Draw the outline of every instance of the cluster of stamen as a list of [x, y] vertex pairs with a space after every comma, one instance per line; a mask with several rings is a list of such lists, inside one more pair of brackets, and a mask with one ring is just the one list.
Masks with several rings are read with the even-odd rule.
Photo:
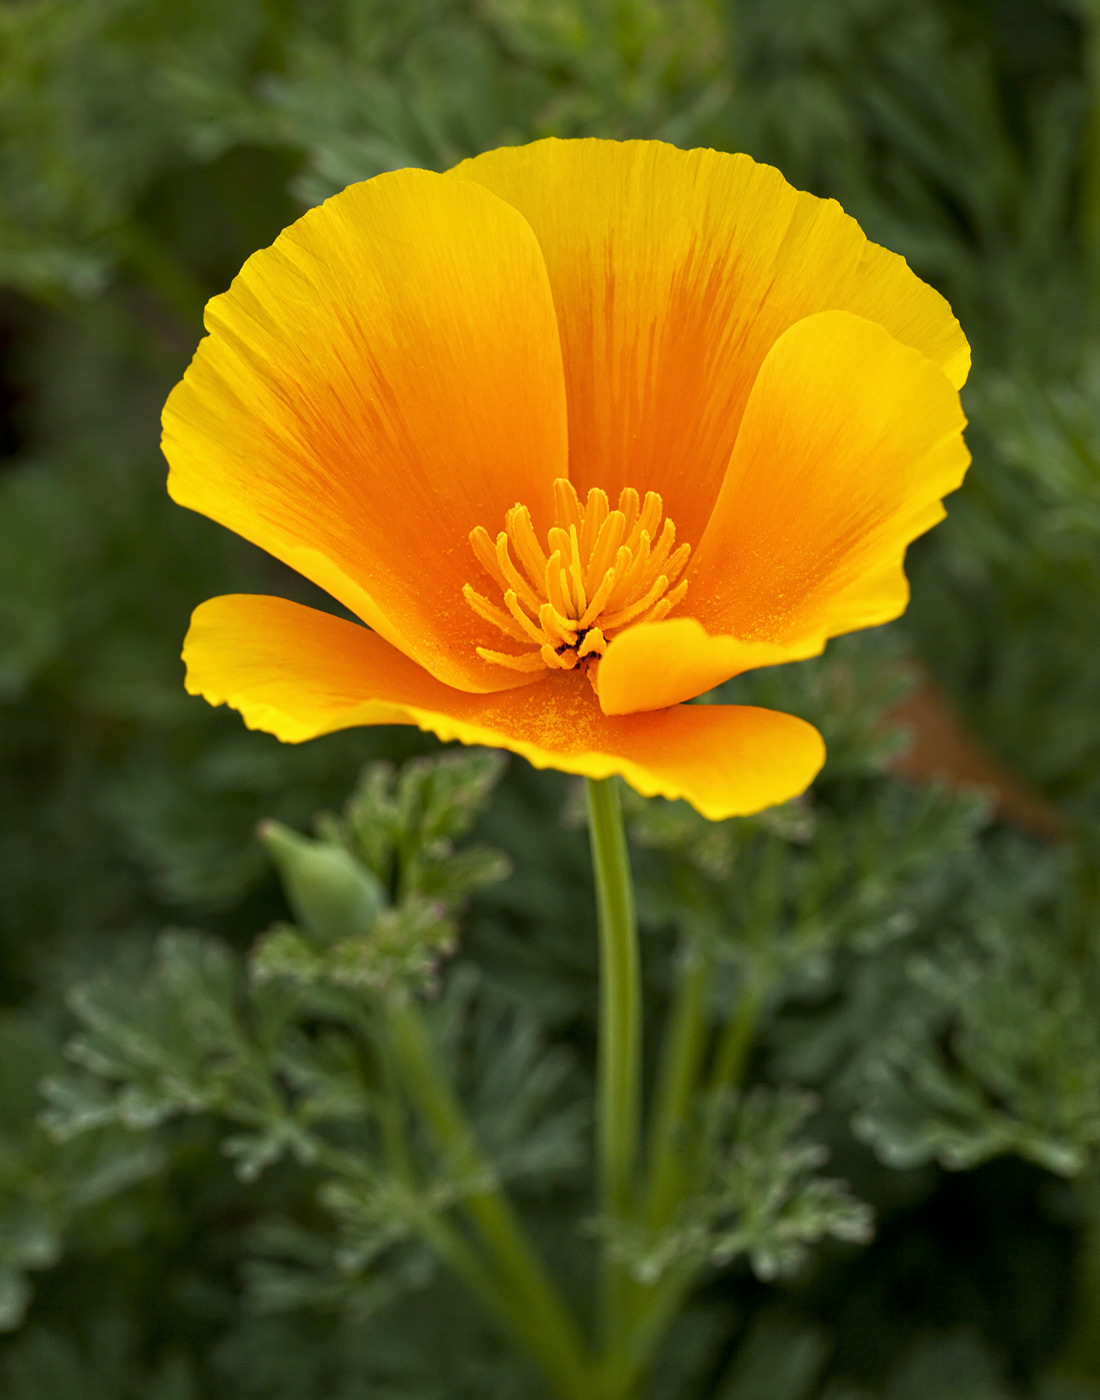
[[664, 518], [662, 496], [651, 491], [642, 499], [634, 488], [623, 489], [614, 510], [602, 488], [591, 488], [583, 505], [569, 480], [559, 479], [554, 482], [555, 524], [548, 530], [546, 550], [539, 544], [528, 507], [518, 504], [506, 513], [505, 528], [493, 539], [482, 525], [468, 536], [478, 560], [502, 591], [503, 609], [467, 583], [463, 597], [475, 612], [512, 640], [526, 645], [518, 654], [477, 647], [477, 654], [487, 661], [519, 671], [583, 668], [595, 689], [598, 663], [614, 633], [626, 626], [663, 619], [684, 598], [687, 582], [678, 582], [690, 554], [690, 545], [675, 546], [675, 525]]

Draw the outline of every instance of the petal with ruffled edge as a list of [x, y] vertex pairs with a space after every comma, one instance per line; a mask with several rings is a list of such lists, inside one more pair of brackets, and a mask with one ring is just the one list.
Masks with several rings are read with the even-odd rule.
[[512, 207], [479, 186], [419, 170], [402, 170], [351, 187], [307, 214], [248, 262], [229, 290], [206, 307], [207, 335], [164, 410], [164, 451], [171, 465], [169, 490], [176, 501], [216, 519], [306, 575], [437, 676], [456, 687], [489, 692], [533, 679], [479, 660], [475, 645], [498, 646], [500, 637], [471, 611], [462, 597], [462, 584], [479, 572], [466, 535], [477, 524], [495, 529], [518, 499], [526, 503], [544, 528], [552, 517], [552, 480], [567, 473], [565, 403], [559, 339], [545, 265], [530, 226]]
[[226, 703], [240, 711], [247, 724], [293, 743], [355, 725], [412, 724], [447, 740], [506, 748], [541, 766], [598, 778], [619, 774], [643, 794], [687, 799], [711, 820], [747, 814], [794, 797], [808, 786], [824, 761], [824, 744], [814, 727], [790, 715], [749, 707], [696, 705], [620, 717], [605, 717], [589, 687], [578, 676], [555, 674], [520, 691], [477, 695], [444, 685], [376, 634], [354, 624], [278, 598], [234, 594], [210, 600], [196, 609], [184, 648], [188, 690], [216, 705]]
[[712, 519], [692, 561], [688, 594], [690, 611], [708, 633], [781, 646], [814, 645], [826, 637], [892, 620], [903, 611], [909, 595], [903, 568], [906, 546], [945, 515], [941, 497], [959, 487], [971, 458], [962, 437], [965, 420], [956, 390], [939, 367], [875, 324], [845, 312], [823, 312], [799, 322], [776, 341], [757, 377]]
[[612, 641], [599, 669], [601, 705], [608, 714], [634, 713], [687, 700], [748, 669], [798, 660], [820, 653], [828, 637], [891, 620], [903, 612], [909, 597], [903, 565], [907, 544], [943, 518], [941, 496], [959, 486], [970, 458], [960, 435], [965, 422], [956, 392], [939, 368], [870, 323], [843, 312], [818, 314], [787, 331], [767, 357], [746, 410], [731, 466], [706, 534], [690, 565], [687, 601], [694, 616], [629, 628]]
[[659, 491], [683, 541], [699, 542], [724, 476], [746, 402], [764, 357], [785, 329], [814, 312], [837, 308], [872, 319], [940, 365], [956, 386], [965, 381], [970, 359], [968, 345], [945, 299], [914, 275], [902, 258], [868, 241], [837, 203], [794, 190], [777, 170], [742, 155], [676, 148], [657, 141], [551, 140], [486, 153], [455, 166], [451, 176], [478, 182], [515, 206], [529, 221], [544, 252], [559, 318], [568, 397], [571, 478], [580, 491], [598, 485], [614, 493], [624, 486]]

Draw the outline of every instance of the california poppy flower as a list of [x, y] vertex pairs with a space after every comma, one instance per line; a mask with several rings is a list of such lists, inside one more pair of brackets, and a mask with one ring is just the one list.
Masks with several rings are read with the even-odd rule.
[[509, 748], [539, 765], [600, 778], [618, 772], [643, 793], [686, 798], [712, 819], [754, 811], [804, 790], [824, 760], [821, 736], [800, 718], [747, 706], [682, 704], [746, 669], [816, 655], [831, 636], [894, 619], [906, 606], [905, 546], [943, 516], [942, 497], [959, 485], [968, 463], [958, 392], [970, 363], [967, 344], [947, 304], [895, 255], [869, 242], [836, 203], [794, 191], [777, 171], [745, 157], [647, 142], [546, 140], [469, 159], [445, 174], [403, 169], [351, 187], [309, 212], [254, 257], [206, 313], [207, 335], [164, 410], [171, 496], [253, 541], [319, 585], [367, 626], [273, 597], [230, 595], [200, 605], [184, 645], [188, 689], [291, 743], [357, 724], [413, 724], [445, 738]]

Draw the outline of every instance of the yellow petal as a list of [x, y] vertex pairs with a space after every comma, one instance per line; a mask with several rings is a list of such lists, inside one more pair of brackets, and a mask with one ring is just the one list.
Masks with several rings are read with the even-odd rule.
[[902, 564], [907, 545], [944, 515], [941, 497], [959, 486], [970, 459], [961, 435], [965, 421], [956, 391], [941, 368], [870, 322], [844, 312], [825, 312], [802, 321], [779, 338], [761, 368], [746, 410], [722, 490], [688, 574], [691, 611], [710, 633], [784, 645], [815, 645], [827, 636], [888, 621], [904, 610], [908, 595]]
[[825, 638], [814, 638], [791, 645], [745, 642], [729, 636], [710, 636], [694, 618], [676, 618], [629, 628], [612, 640], [599, 666], [599, 701], [606, 715], [624, 715], [671, 706], [694, 697], [747, 670], [799, 660], [821, 653]]
[[445, 740], [507, 748], [536, 765], [599, 778], [619, 774], [644, 794], [687, 799], [711, 819], [747, 814], [795, 796], [809, 785], [824, 760], [824, 746], [815, 728], [792, 716], [746, 706], [680, 706], [638, 715], [606, 717], [588, 685], [576, 675], [556, 673], [519, 690], [479, 695], [445, 686], [379, 636], [349, 622], [277, 598], [235, 594], [210, 600], [196, 609], [184, 648], [189, 692], [240, 710], [246, 723], [292, 743], [355, 725], [412, 724]]
[[598, 485], [614, 496], [623, 485], [660, 492], [681, 540], [698, 543], [725, 473], [746, 401], [766, 353], [787, 328], [812, 313], [833, 308], [851, 311], [878, 323], [937, 363], [957, 386], [966, 379], [969, 347], [945, 300], [912, 273], [902, 258], [871, 243], [836, 203], [795, 191], [776, 170], [743, 156], [704, 150], [682, 151], [661, 142], [592, 140], [540, 142], [492, 151], [457, 165], [451, 175], [487, 186], [527, 217], [544, 251], [559, 318], [569, 407], [570, 475], [579, 492]]
[[164, 410], [164, 441], [173, 499], [226, 525], [305, 574], [436, 675], [456, 686], [486, 691], [531, 680], [479, 660], [474, 647], [499, 638], [466, 604], [461, 589], [476, 568], [466, 536], [476, 524], [497, 525], [518, 499], [527, 504], [544, 530], [552, 518], [552, 481], [567, 472], [564, 386], [555, 316], [542, 256], [530, 228], [510, 206], [473, 184], [418, 170], [403, 170], [351, 187], [310, 212], [249, 260], [229, 291], [206, 308], [207, 336]]

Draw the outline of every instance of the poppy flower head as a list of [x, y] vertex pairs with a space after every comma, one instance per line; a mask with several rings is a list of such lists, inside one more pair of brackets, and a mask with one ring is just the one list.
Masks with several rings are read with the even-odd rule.
[[871, 243], [835, 203], [794, 191], [777, 172], [746, 157], [648, 142], [547, 141], [485, 153], [444, 174], [404, 169], [352, 186], [304, 216], [248, 262], [229, 290], [207, 306], [207, 335], [164, 410], [164, 441], [173, 498], [247, 537], [327, 591], [359, 624], [279, 599], [232, 595], [199, 606], [184, 646], [188, 688], [291, 743], [356, 724], [411, 723], [445, 738], [508, 747], [536, 764], [599, 777], [618, 772], [643, 792], [685, 798], [716, 819], [791, 798], [811, 781], [825, 755], [818, 733], [797, 717], [740, 705], [684, 704], [745, 670], [817, 655], [831, 636], [896, 618], [907, 602], [905, 547], [943, 516], [942, 497], [958, 486], [968, 463], [958, 391], [970, 364], [967, 344], [947, 304], [895, 255]]

